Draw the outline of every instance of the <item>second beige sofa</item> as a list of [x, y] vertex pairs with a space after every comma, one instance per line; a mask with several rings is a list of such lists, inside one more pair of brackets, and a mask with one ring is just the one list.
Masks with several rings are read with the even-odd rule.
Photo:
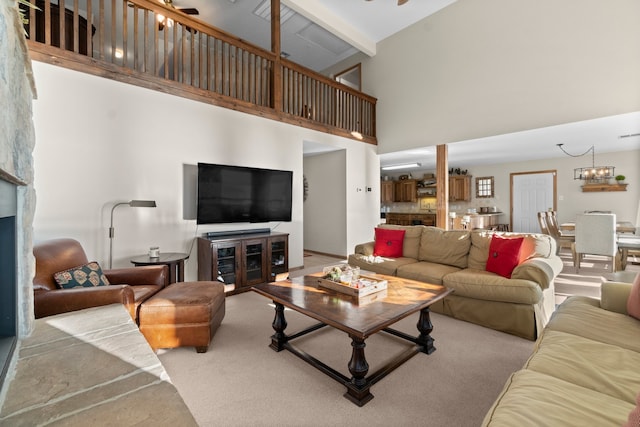
[[601, 299], [573, 295], [560, 305], [537, 342], [533, 353], [522, 369], [511, 376], [506, 383], [502, 392], [486, 415], [482, 425], [495, 427], [528, 426], [593, 426], [604, 427], [639, 426], [637, 415], [630, 418], [630, 412], [640, 410], [640, 321], [627, 313], [627, 303], [632, 287], [629, 283], [604, 282], [601, 287]]

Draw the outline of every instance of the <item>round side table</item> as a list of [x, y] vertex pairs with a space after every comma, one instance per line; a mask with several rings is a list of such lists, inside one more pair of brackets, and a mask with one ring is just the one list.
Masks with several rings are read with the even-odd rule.
[[185, 253], [163, 253], [161, 252], [158, 258], [152, 258], [147, 254], [133, 257], [129, 260], [135, 266], [162, 265], [167, 265], [169, 268], [169, 283], [182, 282], [184, 281], [184, 261], [189, 258], [189, 255]]

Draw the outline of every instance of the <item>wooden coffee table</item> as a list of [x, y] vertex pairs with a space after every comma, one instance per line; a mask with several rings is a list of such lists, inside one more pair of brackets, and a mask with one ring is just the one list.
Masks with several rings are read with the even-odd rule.
[[[271, 338], [270, 348], [278, 352], [286, 349], [337, 381], [346, 386], [347, 390], [344, 396], [361, 407], [374, 397], [369, 391], [372, 386], [419, 352], [429, 354], [436, 350], [431, 335], [433, 328], [430, 318], [430, 305], [452, 292], [443, 286], [389, 276], [368, 273], [366, 274], [389, 282], [386, 290], [360, 298], [351, 296], [319, 286], [316, 279], [307, 276], [294, 279], [256, 285], [251, 289], [274, 301], [275, 307], [275, 315], [272, 326], [275, 331]], [[291, 344], [292, 340], [317, 330], [328, 325], [348, 334], [352, 341], [352, 355], [348, 365], [351, 379]], [[365, 357], [365, 340], [370, 336], [381, 331], [387, 332], [416, 344], [389, 362], [367, 377], [369, 367]], [[322, 322], [289, 336], [284, 332], [287, 325], [284, 314], [285, 306]], [[420, 310], [417, 326], [419, 334], [415, 337], [390, 328], [396, 322]]]

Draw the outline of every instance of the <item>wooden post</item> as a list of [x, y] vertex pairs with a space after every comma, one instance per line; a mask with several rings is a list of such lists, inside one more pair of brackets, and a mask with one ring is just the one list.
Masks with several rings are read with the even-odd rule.
[[446, 229], [450, 228], [448, 205], [449, 193], [448, 166], [448, 150], [446, 144], [441, 144], [436, 147], [436, 181], [437, 179], [436, 189], [437, 215], [436, 226], [440, 228]]

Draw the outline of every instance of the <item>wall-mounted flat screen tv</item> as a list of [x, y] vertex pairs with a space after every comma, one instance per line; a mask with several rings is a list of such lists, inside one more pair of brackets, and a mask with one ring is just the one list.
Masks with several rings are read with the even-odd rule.
[[292, 171], [265, 169], [202, 163], [198, 163], [197, 216], [197, 224], [249, 222], [291, 221], [292, 203]]

